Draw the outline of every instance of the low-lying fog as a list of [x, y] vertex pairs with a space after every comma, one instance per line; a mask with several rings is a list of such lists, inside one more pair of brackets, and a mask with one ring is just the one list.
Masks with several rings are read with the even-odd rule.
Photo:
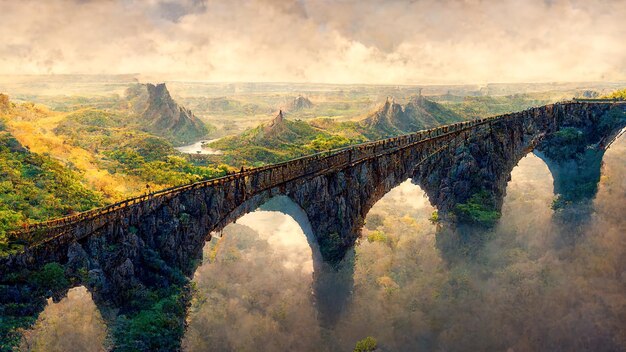
[[[626, 216], [626, 138], [622, 137], [606, 152], [600, 184], [591, 221], [574, 242], [561, 241], [567, 235], [553, 219], [553, 189], [551, 175], [542, 160], [529, 153], [514, 170], [502, 211], [502, 217], [491, 240], [475, 259], [447, 264], [436, 246], [436, 227], [428, 220], [434, 210], [419, 187], [407, 181], [386, 195], [370, 212], [355, 254], [354, 285], [351, 298], [333, 328], [320, 326], [312, 287], [313, 277], [312, 253], [305, 235], [310, 229], [305, 221], [274, 211], [255, 211], [227, 227], [221, 239], [215, 238], [205, 246], [205, 259], [193, 278], [198, 290], [188, 320], [189, 325], [183, 343], [187, 351], [351, 351], [358, 340], [368, 336], [377, 338], [381, 351], [437, 350], [443, 351], [626, 351]], [[33, 330], [26, 334], [24, 348], [43, 351], [86, 350], [102, 350], [106, 329], [85, 288], [73, 289], [62, 302], [47, 307]], [[303, 215], [298, 207], [283, 200], [281, 206], [292, 208], [286, 213]]]

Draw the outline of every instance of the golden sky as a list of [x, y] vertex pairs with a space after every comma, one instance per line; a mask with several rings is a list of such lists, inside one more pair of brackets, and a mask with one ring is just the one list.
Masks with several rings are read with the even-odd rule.
[[0, 0], [0, 74], [137, 73], [163, 80], [238, 81], [408, 84], [572, 81], [616, 81], [626, 79], [626, 0], [335, 0], [144, 0]]

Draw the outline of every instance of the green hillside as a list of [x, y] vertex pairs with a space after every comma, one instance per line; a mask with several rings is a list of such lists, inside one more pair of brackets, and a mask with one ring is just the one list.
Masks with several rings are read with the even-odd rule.
[[8, 132], [3, 130], [3, 123], [0, 127], [0, 254], [4, 254], [18, 248], [13, 244], [9, 244], [6, 235], [7, 231], [14, 229], [27, 222], [59, 217], [67, 215], [73, 212], [87, 210], [104, 204], [102, 195], [89, 189], [81, 182], [81, 176], [76, 172], [65, 167], [51, 157], [34, 153], [25, 148]]
[[100, 167], [107, 170], [111, 173], [123, 173], [139, 177], [143, 181], [165, 186], [185, 184], [212, 177], [223, 175], [226, 171], [227, 167], [216, 165], [210, 166], [194, 164], [177, 151], [167, 139], [144, 132], [126, 115], [116, 112], [105, 111], [94, 109], [87, 109], [68, 114], [53, 131], [69, 144], [83, 148], [97, 155], [100, 161]]
[[316, 119], [308, 121], [286, 119], [282, 111], [269, 123], [259, 125], [238, 135], [224, 138], [209, 144], [208, 147], [220, 150], [224, 153], [221, 161], [234, 166], [244, 165], [257, 166], [279, 162], [305, 155], [364, 142], [403, 134], [463, 120], [459, 115], [434, 102], [421, 97], [413, 97], [405, 106], [388, 101], [378, 110], [369, 115], [366, 119], [357, 122], [351, 121], [340, 122], [332, 119]]
[[223, 138], [210, 144], [210, 148], [218, 149], [224, 152], [223, 161], [231, 165], [242, 165], [257, 166], [284, 161], [301, 156], [365, 141], [365, 137], [354, 130], [357, 125], [345, 123], [341, 124], [320, 120], [309, 123], [299, 120], [292, 121], [284, 118], [281, 111], [269, 124], [262, 124], [239, 135]]
[[466, 119], [472, 119], [509, 113], [524, 110], [531, 107], [544, 105], [554, 101], [554, 100], [549, 94], [543, 95], [536, 94], [532, 95], [518, 94], [520, 95], [502, 96], [473, 96], [457, 97], [448, 95], [436, 98], [441, 105]]

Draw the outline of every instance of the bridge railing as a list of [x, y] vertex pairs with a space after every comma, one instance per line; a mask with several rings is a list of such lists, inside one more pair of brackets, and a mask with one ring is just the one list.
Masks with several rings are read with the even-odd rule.
[[[392, 152], [400, 148], [405, 148], [453, 133], [468, 130], [480, 125], [502, 121], [514, 117], [519, 117], [521, 113], [516, 113], [460, 122], [380, 140], [362, 143], [320, 152], [304, 156], [279, 163], [250, 169], [211, 179], [199, 181], [191, 184], [162, 189], [152, 193], [131, 198], [103, 207], [56, 219], [30, 224], [27, 228], [9, 233], [9, 237], [27, 240], [44, 229], [47, 234], [59, 234], [77, 223], [99, 217], [138, 204], [161, 197], [170, 197], [189, 190], [210, 187], [216, 187], [237, 179], [244, 179], [253, 176], [263, 176], [255, 178], [257, 183], [262, 178], [270, 178], [266, 187], [272, 187], [289, 180], [322, 171], [360, 162], [376, 156], [381, 152]], [[35, 240], [31, 245], [46, 241], [51, 237], [40, 240]]]
[[602, 102], [607, 103], [615, 103], [626, 102], [624, 99], [618, 98], [574, 98], [570, 101], [575, 103], [577, 102], [581, 102], [602, 103]]

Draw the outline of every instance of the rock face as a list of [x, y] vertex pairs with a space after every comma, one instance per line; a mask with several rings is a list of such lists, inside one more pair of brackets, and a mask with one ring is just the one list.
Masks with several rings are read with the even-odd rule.
[[265, 137], [275, 137], [284, 134], [287, 130], [285, 119], [282, 110], [281, 109], [277, 115], [274, 118], [268, 125], [264, 127], [263, 131]]
[[173, 100], [168, 91], [165, 83], [155, 85], [151, 84], [139, 84], [127, 90], [127, 97], [131, 110], [138, 115], [141, 124], [146, 131], [165, 138], [177, 145], [184, 145], [198, 140], [204, 137], [209, 131], [206, 125], [189, 110], [179, 105]]
[[411, 98], [408, 103], [404, 106], [395, 102], [393, 98], [388, 98], [383, 106], [363, 120], [362, 124], [367, 128], [375, 130], [385, 136], [389, 136], [408, 133], [449, 123], [458, 122], [463, 120], [460, 116], [438, 104], [427, 99], [420, 95]]
[[294, 99], [291, 103], [289, 107], [289, 111], [297, 111], [305, 109], [308, 109], [313, 107], [313, 103], [306, 97], [300, 95]]
[[254, 142], [260, 145], [269, 145], [280, 146], [281, 143], [297, 143], [304, 144], [304, 140], [309, 136], [313, 135], [314, 129], [307, 124], [300, 121], [293, 121], [285, 119], [285, 114], [281, 109], [279, 112], [269, 124], [260, 126], [260, 132], [252, 135]]
[[[171, 287], [185, 287], [202, 258], [202, 249], [211, 232], [220, 230], [246, 213], [253, 211], [273, 197], [279, 195], [288, 197], [301, 207], [308, 216], [320, 254], [317, 258], [332, 266], [340, 261], [355, 244], [366, 216], [373, 205], [388, 192], [408, 178], [421, 185], [444, 219], [457, 203], [464, 202], [478, 190], [485, 190], [495, 201], [495, 207], [500, 207], [512, 169], [523, 156], [565, 126], [579, 126], [581, 131], [599, 135], [588, 140], [609, 141], [626, 123], [626, 104], [592, 103], [571, 103], [550, 105], [500, 117], [467, 122], [374, 142], [345, 150], [328, 156], [318, 155], [176, 189], [80, 217], [68, 222], [33, 230], [47, 233], [51, 239], [43, 244], [31, 247], [23, 253], [9, 258], [0, 258], [0, 310], [11, 312], [17, 301], [27, 306], [33, 317], [40, 313], [47, 292], [38, 291], [29, 280], [16, 280], [13, 273], [39, 269], [51, 262], [61, 263], [70, 279], [68, 285], [84, 284], [93, 294], [94, 300], [100, 309], [114, 308], [127, 315], [138, 314], [136, 292], [148, 291], [155, 295], [167, 293]], [[182, 308], [176, 330], [159, 332], [178, 338], [182, 337], [186, 310]], [[606, 129], [586, 129], [585, 126], [602, 126], [608, 110], [617, 117], [617, 123]], [[116, 338], [126, 341], [124, 329], [113, 329]], [[53, 295], [62, 295], [69, 287], [54, 287]], [[274, 122], [275, 127], [285, 122], [280, 112]], [[389, 103], [388, 112], [398, 108]], [[599, 163], [592, 163], [589, 168], [599, 168]]]

